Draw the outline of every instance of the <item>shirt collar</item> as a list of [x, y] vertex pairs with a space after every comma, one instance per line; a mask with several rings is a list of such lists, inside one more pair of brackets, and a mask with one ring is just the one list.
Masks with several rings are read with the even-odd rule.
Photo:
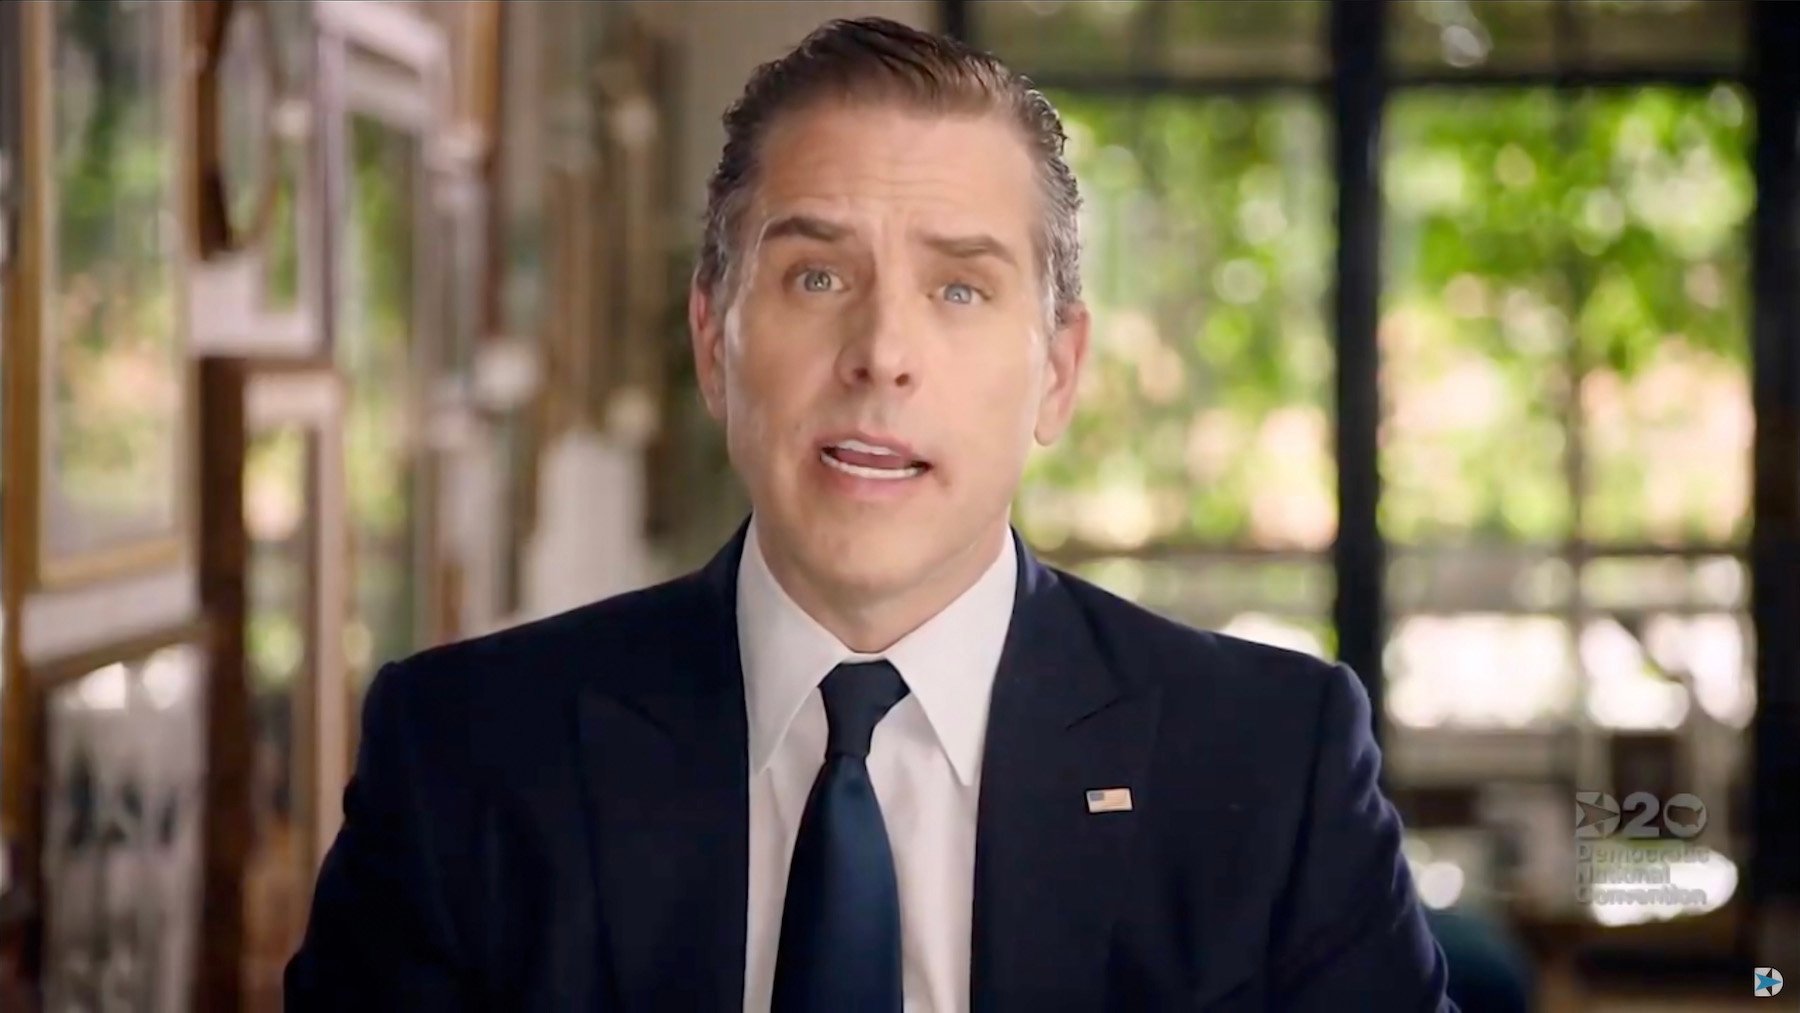
[[994, 562], [960, 597], [880, 655], [862, 655], [851, 650], [803, 610], [777, 582], [761, 552], [753, 516], [747, 532], [737, 580], [739, 647], [744, 674], [752, 777], [762, 773], [807, 697], [839, 663], [883, 657], [896, 667], [921, 707], [963, 786], [973, 786], [978, 780], [992, 686], [1012, 614], [1017, 581], [1016, 552], [1010, 530]]

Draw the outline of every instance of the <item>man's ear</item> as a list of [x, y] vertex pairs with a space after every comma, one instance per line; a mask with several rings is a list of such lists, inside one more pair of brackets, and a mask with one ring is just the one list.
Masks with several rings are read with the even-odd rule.
[[725, 417], [725, 305], [715, 300], [710, 292], [696, 281], [690, 285], [688, 316], [690, 335], [698, 384], [709, 412], [714, 419], [722, 422]]
[[1075, 408], [1081, 373], [1087, 356], [1091, 322], [1090, 314], [1084, 303], [1077, 301], [1063, 307], [1062, 321], [1048, 340], [1044, 390], [1040, 398], [1034, 435], [1039, 445], [1048, 446], [1054, 443], [1067, 428]]

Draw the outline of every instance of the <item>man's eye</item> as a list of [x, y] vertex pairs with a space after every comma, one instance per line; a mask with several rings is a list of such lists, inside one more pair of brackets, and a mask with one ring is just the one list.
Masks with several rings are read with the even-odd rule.
[[974, 304], [981, 296], [970, 284], [957, 282], [946, 285], [943, 291], [945, 299], [953, 304], [966, 305]]
[[799, 280], [803, 291], [814, 293], [826, 293], [833, 290], [835, 278], [829, 271], [818, 269], [807, 269], [802, 272]]

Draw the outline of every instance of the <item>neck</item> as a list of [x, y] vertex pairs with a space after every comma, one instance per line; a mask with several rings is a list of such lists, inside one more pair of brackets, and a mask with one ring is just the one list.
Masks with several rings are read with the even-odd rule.
[[766, 564], [779, 585], [806, 613], [850, 649], [861, 654], [879, 654], [938, 614], [973, 586], [993, 564], [1010, 532], [1004, 521], [913, 584], [894, 588], [841, 587], [819, 581], [766, 542], [759, 542]]

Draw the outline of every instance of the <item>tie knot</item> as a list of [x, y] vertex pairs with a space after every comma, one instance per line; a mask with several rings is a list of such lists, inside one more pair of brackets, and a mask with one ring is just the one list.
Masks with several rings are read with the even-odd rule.
[[840, 664], [826, 677], [821, 687], [829, 725], [827, 756], [846, 755], [865, 759], [869, 752], [874, 729], [891, 708], [907, 695], [908, 687], [892, 664], [884, 660]]

